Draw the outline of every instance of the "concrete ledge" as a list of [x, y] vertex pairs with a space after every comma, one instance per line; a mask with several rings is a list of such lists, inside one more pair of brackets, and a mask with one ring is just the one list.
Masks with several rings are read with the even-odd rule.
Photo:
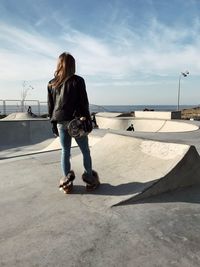
[[122, 113], [112, 112], [99, 112], [95, 115], [98, 116], [103, 117], [107, 117], [112, 118], [120, 116]]
[[166, 111], [135, 111], [135, 117], [138, 118], [144, 118], [159, 119], [163, 119], [167, 120], [174, 119], [181, 119], [181, 112], [179, 111], [174, 111], [170, 112]]
[[53, 134], [51, 128], [51, 124], [49, 120], [45, 119], [42, 119], [38, 120], [1, 120], [0, 123], [0, 147], [3, 146], [14, 146], [14, 147], [22, 145], [28, 145], [41, 142], [48, 139], [49, 138], [53, 138]]

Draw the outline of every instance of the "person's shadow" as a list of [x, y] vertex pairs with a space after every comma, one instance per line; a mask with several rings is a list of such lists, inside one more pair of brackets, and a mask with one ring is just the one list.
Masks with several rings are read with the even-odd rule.
[[122, 184], [115, 186], [108, 183], [104, 183], [100, 184], [99, 188], [96, 190], [89, 192], [85, 191], [85, 187], [81, 185], [75, 185], [74, 195], [75, 194], [90, 194], [101, 195], [114, 196], [118, 196], [134, 194], [141, 192], [144, 188], [148, 187], [154, 183], [156, 181], [143, 183], [138, 182], [134, 182], [123, 184]]

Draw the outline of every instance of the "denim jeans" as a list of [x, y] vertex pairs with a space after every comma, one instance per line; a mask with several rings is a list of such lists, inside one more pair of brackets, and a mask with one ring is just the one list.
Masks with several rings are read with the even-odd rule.
[[[64, 176], [68, 176], [67, 175], [71, 169], [70, 159], [71, 153], [70, 155], [71, 147], [71, 142], [72, 138], [68, 133], [67, 126], [68, 122], [62, 122], [57, 125], [60, 138], [61, 147], [62, 147], [61, 161], [61, 165], [62, 171]], [[88, 175], [92, 175], [92, 163], [88, 141], [88, 136], [83, 136], [79, 138], [75, 138], [76, 142], [78, 145], [82, 153], [83, 157], [83, 164], [85, 171]]]

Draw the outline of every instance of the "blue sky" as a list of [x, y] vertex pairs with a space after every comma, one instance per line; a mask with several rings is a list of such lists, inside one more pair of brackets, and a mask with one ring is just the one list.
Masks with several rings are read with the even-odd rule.
[[111, 104], [115, 105], [124, 104], [130, 105], [145, 104], [177, 104], [178, 79], [181, 72], [187, 70], [191, 73], [186, 77], [181, 79], [181, 104], [200, 104], [200, 92], [199, 88], [200, 76], [200, 0], [103, 0], [99, 1], [94, 0], [0, 0], [0, 99], [20, 99], [24, 80], [35, 89], [29, 91], [28, 99], [46, 100], [47, 84], [52, 77], [55, 70], [57, 58], [63, 51], [69, 52], [76, 58], [77, 66], [77, 73], [85, 78], [90, 103], [102, 105]]

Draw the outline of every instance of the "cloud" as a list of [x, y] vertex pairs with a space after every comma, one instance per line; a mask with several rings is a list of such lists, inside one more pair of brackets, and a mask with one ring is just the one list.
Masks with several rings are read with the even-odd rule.
[[40, 53], [46, 55], [48, 55], [57, 52], [58, 46], [56, 43], [55, 45], [52, 38], [52, 40], [48, 40], [40, 34], [34, 31], [30, 32], [24, 29], [17, 27], [1, 23], [0, 26], [1, 39], [10, 46], [12, 46], [13, 50], [17, 50], [18, 48], [18, 52], [23, 52], [25, 53], [30, 52], [30, 53], [34, 52], [39, 54]]
[[200, 39], [198, 34], [199, 30], [199, 26], [197, 22], [191, 32], [191, 27], [176, 27], [172, 28], [160, 23], [154, 18], [153, 18], [149, 27], [145, 32], [136, 33], [131, 27], [127, 28], [114, 26], [114, 32], [110, 37], [108, 32], [106, 38], [102, 38], [102, 39], [84, 34], [77, 31], [73, 31], [63, 37], [67, 43], [69, 48], [76, 54], [81, 66], [81, 71], [88, 75], [103, 75], [112, 77], [123, 76], [125, 80], [126, 77], [132, 75], [137, 76], [138, 72], [141, 74], [153, 73], [162, 76], [167, 74], [172, 75], [183, 70], [187, 67], [191, 68], [193, 73], [198, 74], [200, 70], [199, 59]]
[[[112, 33], [105, 28], [105, 36], [93, 36], [75, 29], [66, 24], [67, 32], [63, 31], [58, 36], [46, 37], [34, 30], [30, 32], [24, 29], [4, 23], [0, 23], [0, 35], [1, 43], [4, 44], [0, 51], [1, 64], [0, 69], [2, 79], [10, 79], [14, 80], [25, 79], [46, 79], [53, 73], [56, 63], [56, 57], [62, 52], [67, 50], [73, 54], [77, 60], [78, 72], [91, 78], [94, 77], [101, 77], [100, 83], [106, 83], [109, 79], [113, 81], [113, 85], [119, 84], [118, 80], [120, 79], [120, 84], [128, 85], [135, 79], [139, 81], [147, 75], [156, 75], [162, 77], [166, 75], [172, 76], [188, 68], [194, 74], [199, 75], [200, 69], [200, 57], [199, 53], [200, 47], [200, 39], [199, 34], [200, 24], [198, 19], [194, 18], [193, 28], [185, 26], [172, 28], [161, 23], [152, 17], [149, 23], [149, 27], [142, 31], [137, 31], [132, 27], [125, 24], [113, 25], [113, 29]], [[41, 19], [36, 22], [38, 26], [46, 21]]]
[[28, 32], [23, 29], [19, 28], [9, 25], [0, 23], [0, 31], [1, 35], [0, 40], [5, 47], [1, 46], [0, 51], [0, 55], [1, 63], [0, 67], [1, 75], [1, 80], [14, 80], [37, 79], [43, 79], [49, 77], [50, 70], [55, 66], [55, 58], [60, 49], [59, 45], [53, 43], [52, 40], [48, 40], [48, 39], [35, 32]]

